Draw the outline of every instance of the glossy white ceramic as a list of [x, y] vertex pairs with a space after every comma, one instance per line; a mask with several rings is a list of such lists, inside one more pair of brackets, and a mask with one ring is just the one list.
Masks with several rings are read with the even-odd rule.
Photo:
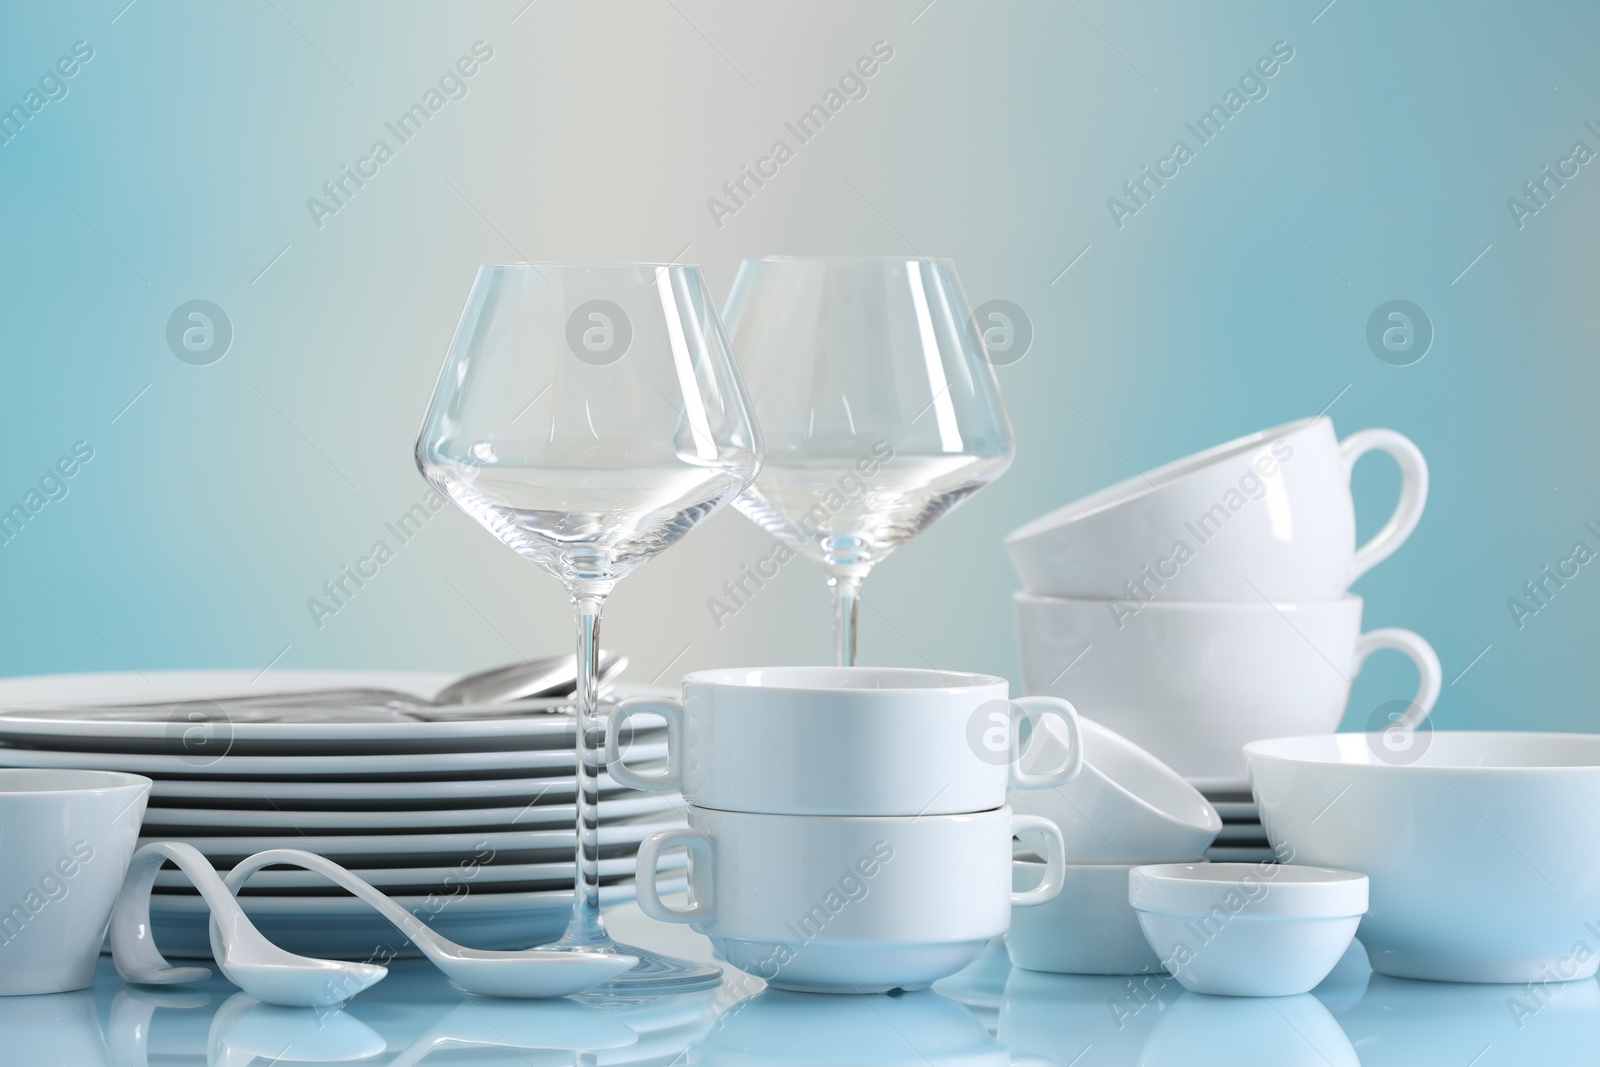
[[[646, 698], [625, 699], [611, 717], [606, 744], [611, 777], [634, 788], [680, 791], [691, 804], [720, 810], [777, 814], [880, 815], [949, 814], [992, 810], [1006, 803], [1006, 789], [1034, 789], [1063, 784], [1076, 777], [1082, 762], [1076, 714], [1066, 701], [1044, 696], [1008, 702], [1008, 682], [1000, 677], [920, 669], [861, 667], [778, 667], [694, 672], [684, 679], [682, 701]], [[632, 715], [660, 715], [668, 722], [669, 754], [665, 769], [653, 774], [638, 773], [625, 762], [619, 739]], [[1017, 758], [1016, 706], [1060, 725], [1059, 760], [1034, 771], [1023, 771]]]
[[[571, 825], [575, 812], [574, 805], [521, 803], [513, 807], [489, 807], [413, 809], [387, 808], [352, 808], [341, 810], [304, 810], [274, 806], [263, 808], [150, 806], [143, 819], [145, 828], [173, 835], [176, 827], [188, 832], [223, 832], [240, 833], [295, 831], [315, 833], [381, 830], [529, 829]], [[599, 802], [600, 818], [603, 824], [671, 811], [676, 800], [668, 795], [630, 795]]]
[[1275, 847], [1292, 849], [1295, 862], [1323, 864], [1363, 872], [1371, 878], [1371, 904], [1359, 932], [1374, 970], [1394, 976], [1461, 982], [1527, 983], [1589, 978], [1600, 964], [1600, 818], [1600, 734], [1441, 731], [1416, 733], [1410, 751], [1394, 752], [1379, 734], [1346, 734], [1265, 740], [1247, 746], [1246, 753], [1264, 826]]
[[132, 857], [151, 782], [133, 774], [67, 770], [0, 770], [0, 995], [60, 993], [89, 986], [112, 909]]
[[155, 873], [166, 861], [174, 862], [191, 879], [210, 912], [213, 956], [225, 976], [256, 999], [269, 1004], [296, 1007], [326, 1007], [346, 1000], [386, 977], [387, 969], [379, 964], [336, 961], [302, 956], [282, 950], [259, 933], [207, 860], [191, 847], [177, 842], [155, 842], [137, 850], [116, 903], [110, 927], [110, 941], [117, 970], [124, 980], [139, 985], [162, 985], [195, 982], [211, 975], [205, 967], [171, 967], [154, 942], [149, 906]]
[[1024, 682], [1029, 692], [1061, 696], [1073, 702], [1082, 715], [1116, 730], [1190, 780], [1238, 780], [1247, 777], [1241, 747], [1254, 739], [1335, 731], [1344, 713], [1352, 683], [1368, 656], [1381, 649], [1399, 650], [1415, 662], [1421, 681], [1411, 701], [1418, 721], [1433, 708], [1442, 682], [1438, 658], [1425, 640], [1411, 631], [1388, 628], [1361, 633], [1362, 599], [1352, 596], [1319, 603], [1275, 604], [1264, 603], [1208, 604], [1158, 600], [1134, 606], [1124, 602], [1046, 598], [1017, 594]]
[[[204, 775], [228, 778], [252, 778], [258, 776], [294, 776], [348, 780], [365, 776], [423, 774], [441, 777], [469, 772], [495, 772], [527, 775], [530, 781], [542, 774], [570, 776], [575, 764], [573, 754], [560, 749], [538, 750], [514, 749], [483, 751], [389, 753], [369, 755], [227, 755], [198, 764], [194, 756], [165, 753], [123, 753], [112, 751], [73, 751], [12, 747], [0, 748], [0, 765], [34, 768], [75, 767], [90, 769], [125, 769], [153, 775]], [[636, 745], [636, 759], [661, 759], [667, 753], [664, 743]]]
[[[1210, 803], [1170, 767], [1109, 728], [1086, 718], [1079, 720], [1084, 767], [1078, 776], [1064, 785], [1038, 790], [1013, 790], [1007, 798], [1014, 811], [1046, 817], [1060, 828], [1070, 864], [1154, 863], [1199, 858], [1222, 829], [1222, 822]], [[1034, 725], [1021, 762], [1025, 770], [1035, 763], [1051, 767], [1059, 762], [1068, 742], [1053, 719], [1039, 719]]]
[[292, 865], [313, 872], [351, 893], [394, 925], [465, 994], [532, 999], [570, 996], [606, 981], [638, 965], [639, 957], [619, 954], [533, 948], [513, 951], [469, 949], [435, 932], [412, 913], [353, 873], [323, 858], [299, 849], [276, 849], [250, 856], [230, 871], [224, 885], [235, 893], [261, 868], [277, 865]]
[[1227, 996], [1290, 996], [1309, 991], [1327, 975], [1349, 947], [1368, 902], [1368, 877], [1346, 870], [1284, 864], [1187, 863], [1133, 867], [1127, 878], [1127, 897], [1150, 944], [1166, 968], [1190, 991]]
[[[1041, 595], [1108, 599], [1130, 597], [1133, 589], [1175, 601], [1289, 602], [1337, 600], [1367, 570], [1393, 553], [1413, 531], [1427, 502], [1428, 470], [1422, 454], [1410, 440], [1391, 430], [1370, 429], [1337, 441], [1330, 418], [1322, 417], [1292, 423], [1235, 440], [1137, 476], [1076, 501], [1018, 529], [1006, 539], [1006, 548], [1026, 590]], [[1375, 536], [1357, 550], [1349, 474], [1359, 457], [1373, 450], [1388, 452], [1400, 466], [1403, 486], [1395, 511]]]
[[[807, 991], [861, 993], [923, 988], [971, 963], [988, 941], [1009, 927], [1012, 907], [1047, 903], [1061, 890], [1061, 835], [1048, 820], [1014, 814], [1007, 808], [971, 814], [888, 817], [773, 815], [690, 808], [689, 827], [659, 832], [645, 841], [638, 852], [639, 907], [652, 918], [689, 924], [709, 937], [721, 959], [778, 987]], [[687, 846], [692, 857], [691, 902], [681, 907], [664, 905], [654, 884], [655, 864], [665, 848]], [[1037, 831], [1047, 850], [1046, 876], [1038, 886], [1022, 893], [1011, 890], [1011, 843], [1014, 832]]]
[[[1066, 864], [1061, 891], [1055, 899], [1040, 906], [1015, 909], [1005, 943], [1013, 966], [1030, 970], [1083, 975], [1109, 975], [1166, 974], [1142, 931], [1127, 895], [1129, 864]], [[1044, 875], [1044, 863], [1016, 859], [1013, 864], [1013, 888], [1023, 890], [1038, 884]]]

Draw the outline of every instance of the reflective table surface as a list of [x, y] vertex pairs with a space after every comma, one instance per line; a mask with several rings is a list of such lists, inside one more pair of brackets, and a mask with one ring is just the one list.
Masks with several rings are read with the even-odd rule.
[[[591, 1006], [578, 999], [535, 1002], [462, 997], [425, 960], [398, 961], [386, 979], [336, 1012], [262, 1006], [221, 979], [162, 990], [126, 986], [103, 956], [93, 989], [67, 995], [0, 998], [0, 1063], [8, 1067], [137, 1067], [319, 1063], [526, 1065], [622, 1065], [903, 1064], [907, 1067], [1095, 1067], [1099, 1065], [1468, 1065], [1588, 1063], [1600, 1059], [1600, 985], [1595, 980], [1527, 986], [1479, 986], [1406, 981], [1372, 974], [1358, 944], [1311, 995], [1268, 999], [1218, 998], [1187, 993], [1172, 980], [1051, 975], [1012, 969], [997, 942], [972, 967], [925, 992], [892, 996], [822, 996], [764, 990], [760, 981], [731, 971], [717, 990], [628, 1004]], [[629, 906], [611, 912], [618, 936], [662, 951], [709, 959], [708, 944], [684, 928], [654, 923]]]

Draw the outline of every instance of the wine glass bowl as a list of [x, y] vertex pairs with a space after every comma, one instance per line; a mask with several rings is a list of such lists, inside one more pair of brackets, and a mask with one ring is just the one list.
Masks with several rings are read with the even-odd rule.
[[417, 464], [428, 481], [499, 540], [562, 581], [572, 599], [578, 631], [576, 880], [573, 918], [558, 947], [639, 955], [641, 964], [602, 987], [606, 994], [625, 996], [699, 988], [719, 980], [720, 969], [679, 961], [611, 942], [598, 911], [598, 778], [604, 770], [604, 724], [596, 698], [598, 628], [605, 600], [617, 582], [742, 492], [760, 467], [761, 442], [726, 336], [696, 267], [678, 264], [510, 264], [481, 266], [455, 334], [416, 445]]
[[837, 258], [774, 257], [743, 262], [727, 305], [728, 328], [762, 427], [766, 451], [760, 476], [734, 505], [766, 531], [823, 567], [836, 594], [836, 660], [843, 665], [854, 661], [858, 586], [874, 565], [1007, 470], [1015, 447], [998, 384], [952, 264], [945, 260], [873, 257]]

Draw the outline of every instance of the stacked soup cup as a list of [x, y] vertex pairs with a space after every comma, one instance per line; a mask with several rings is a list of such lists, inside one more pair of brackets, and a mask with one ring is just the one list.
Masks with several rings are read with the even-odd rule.
[[[1065, 785], [1077, 776], [1083, 763], [1076, 714], [1064, 699], [1037, 696], [1010, 702], [1004, 678], [912, 669], [779, 667], [704, 671], [686, 676], [681, 702], [648, 698], [623, 701], [608, 724], [607, 755], [611, 776], [631, 787], [681, 792], [689, 803], [687, 827], [658, 832], [643, 842], [638, 857], [638, 891], [641, 910], [656, 919], [689, 924], [709, 937], [720, 959], [775, 986], [802, 991], [859, 993], [920, 989], [964, 967], [1010, 925], [1012, 909], [1053, 901], [1062, 887], [1064, 860], [1061, 830], [1047, 817], [1012, 813], [1006, 791]], [[669, 755], [664, 769], [648, 773], [628, 765], [622, 741], [630, 719], [642, 713], [666, 718]], [[1053, 724], [1062, 743], [1054, 766], [1023, 770], [1016, 735], [1022, 715]], [[679, 845], [689, 850], [690, 896], [685, 904], [663, 902], [655, 882], [661, 852]], [[1012, 890], [1013, 837], [1025, 833], [1044, 858], [1036, 886]]]
[[[1429, 478], [1423, 455], [1411, 441], [1390, 429], [1368, 429], [1338, 441], [1330, 419], [1318, 416], [1255, 434], [1172, 463], [1069, 504], [1013, 532], [1005, 545], [1025, 588], [1017, 598], [1025, 690], [1066, 697], [1085, 715], [1116, 730], [1168, 764], [1212, 797], [1247, 790], [1242, 745], [1269, 737], [1332, 732], [1343, 716], [1352, 681], [1372, 651], [1397, 649], [1415, 660], [1422, 682], [1402, 717], [1412, 727], [1429, 713], [1440, 689], [1440, 664], [1425, 640], [1408, 630], [1361, 630], [1362, 600], [1348, 592], [1352, 582], [1394, 552], [1414, 529], [1424, 509]], [[1359, 456], [1386, 451], [1401, 467], [1402, 485], [1397, 508], [1376, 535], [1357, 548], [1350, 473]]]

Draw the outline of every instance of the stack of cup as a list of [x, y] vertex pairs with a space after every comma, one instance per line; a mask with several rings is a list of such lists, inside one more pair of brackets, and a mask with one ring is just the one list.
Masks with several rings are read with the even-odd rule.
[[[1068, 859], [1061, 893], [1049, 904], [1016, 912], [1005, 942], [1012, 964], [1023, 969], [1074, 974], [1119, 975], [1162, 972], [1162, 961], [1151, 948], [1129, 899], [1129, 871], [1143, 864], [1200, 860], [1223, 826], [1217, 812], [1199, 792], [1158, 759], [1111, 730], [1084, 717], [1079, 726], [1084, 769], [1073, 781], [1054, 789], [1011, 793], [1010, 802], [1015, 811], [1047, 818], [1060, 830]], [[1069, 744], [1055, 721], [1035, 722], [1022, 759], [1023, 770], [1059, 763]], [[1014, 863], [1014, 887], [1025, 890], [1042, 880], [1043, 864], [1021, 855]], [[1021, 835], [1024, 849], [1034, 845], [1032, 833]]]
[[[608, 725], [607, 758], [613, 779], [634, 788], [681, 792], [689, 803], [687, 827], [656, 832], [640, 847], [637, 870], [640, 907], [651, 918], [689, 924], [709, 937], [719, 958], [778, 987], [805, 991], [858, 993], [919, 989], [966, 966], [1010, 924], [1012, 908], [1044, 904], [1059, 894], [1064, 866], [1062, 835], [1050, 819], [1013, 813], [1007, 805], [1007, 788], [1043, 788], [1072, 782], [1083, 765], [1076, 714], [1066, 701], [1044, 696], [1009, 702], [1007, 681], [991, 676], [913, 669], [780, 667], [704, 671], [685, 677], [681, 701], [639, 697], [619, 704]], [[641, 713], [666, 718], [669, 752], [665, 769], [648, 773], [627, 764], [620, 740], [629, 719]], [[1023, 714], [1057, 727], [1062, 743], [1057, 764], [1032, 773], [1019, 766], [1017, 734]], [[656, 865], [664, 849], [687, 847], [691, 862], [690, 899], [683, 905], [664, 903], [656, 889]], [[1026, 891], [1012, 890], [1013, 837], [1027, 833], [1044, 858], [1039, 883]]]
[[[1083, 714], [1115, 729], [1207, 790], [1238, 791], [1248, 777], [1240, 748], [1248, 742], [1276, 736], [1332, 732], [1344, 714], [1352, 680], [1372, 651], [1398, 649], [1416, 661], [1422, 681], [1404, 716], [1412, 727], [1430, 712], [1440, 687], [1438, 659], [1424, 639], [1406, 630], [1361, 631], [1362, 600], [1347, 593], [1352, 582], [1395, 551], [1414, 529], [1425, 507], [1429, 474], [1422, 454], [1410, 440], [1389, 429], [1369, 429], [1339, 441], [1328, 417], [1316, 417], [1245, 437], [1151, 471], [1076, 501], [1013, 532], [1005, 545], [1025, 588], [1017, 597], [1025, 689], [1069, 698]], [[1402, 485], [1397, 508], [1376, 535], [1357, 549], [1350, 474], [1359, 457], [1373, 450], [1389, 453], [1401, 467]]]

